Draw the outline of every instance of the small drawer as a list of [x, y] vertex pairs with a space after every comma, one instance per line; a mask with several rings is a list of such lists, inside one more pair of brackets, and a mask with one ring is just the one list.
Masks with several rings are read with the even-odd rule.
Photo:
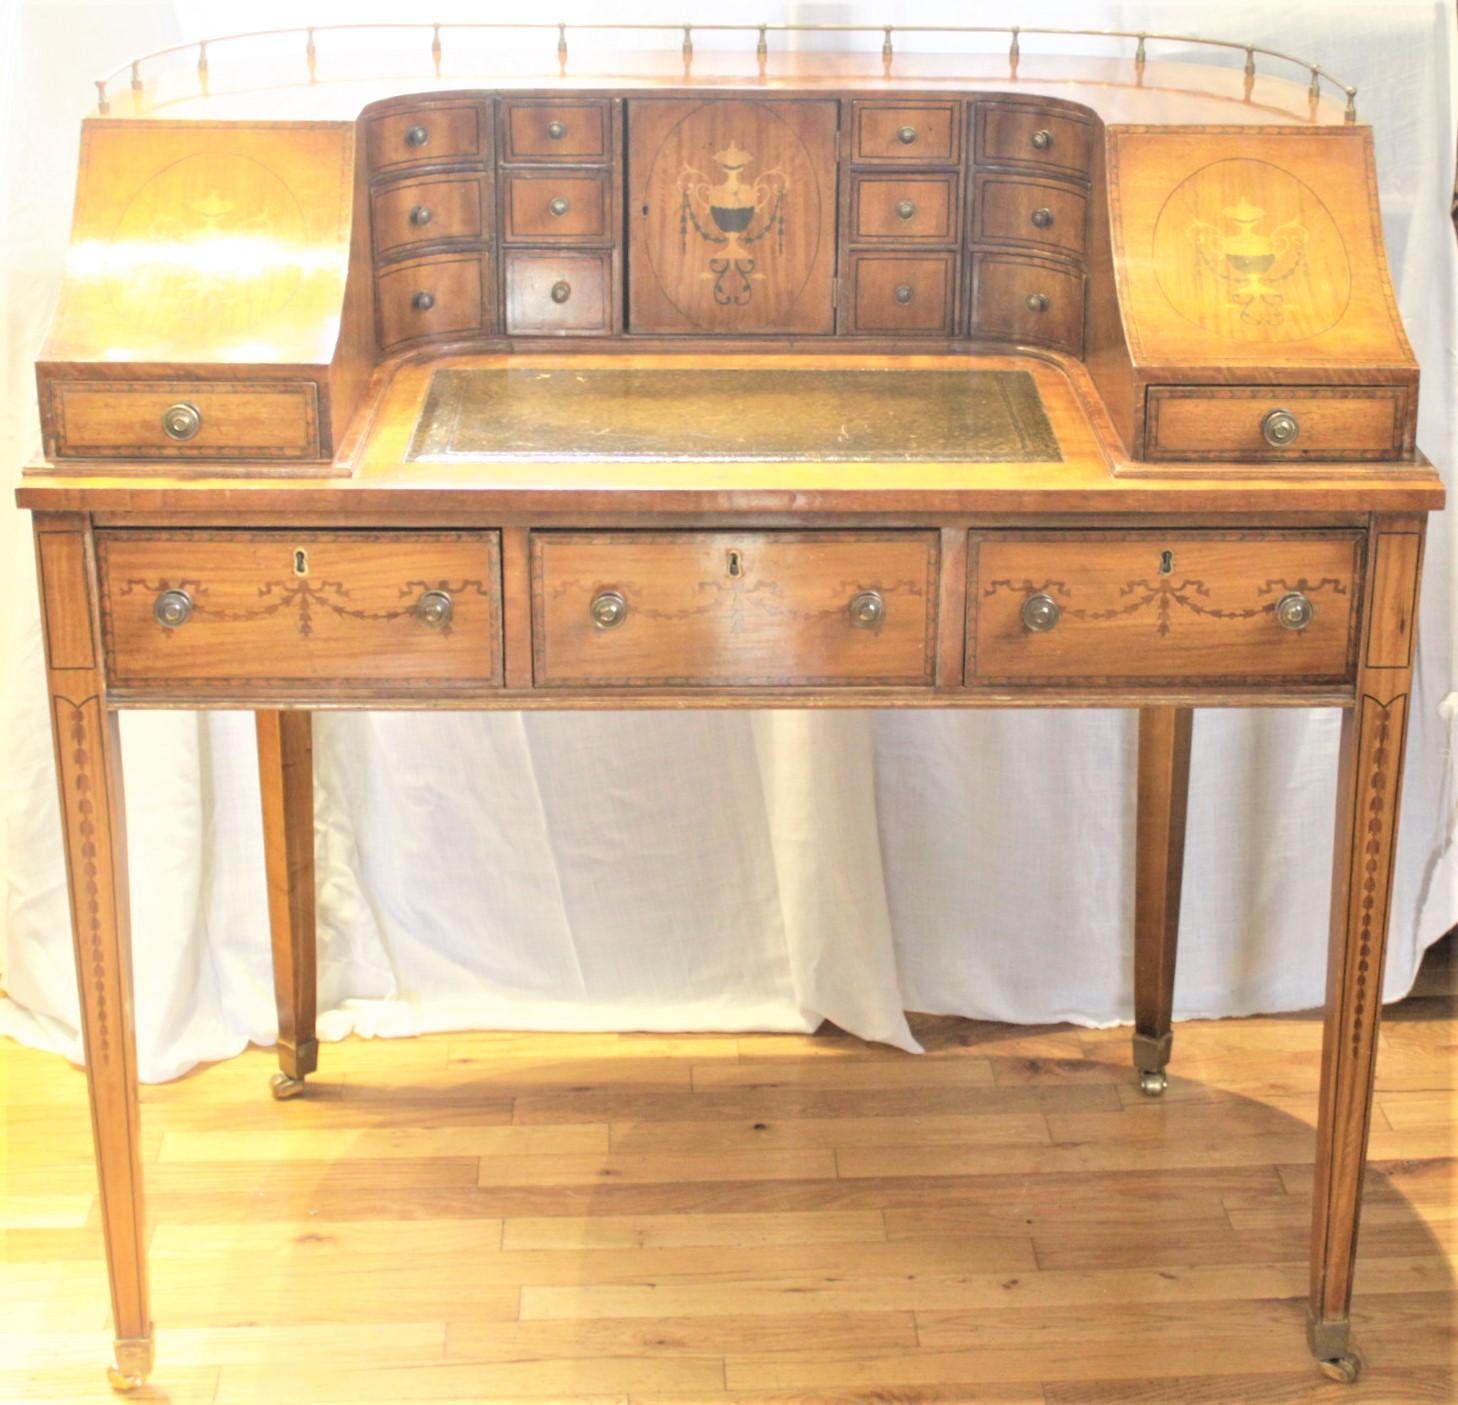
[[440, 176], [391, 185], [375, 192], [372, 198], [372, 224], [376, 258], [397, 254], [415, 245], [453, 241], [481, 241], [483, 234], [483, 183], [479, 177]]
[[1080, 176], [1088, 176], [1091, 136], [1091, 124], [1056, 109], [1014, 104], [979, 103], [976, 112], [975, 158], [978, 164], [998, 164], [1017, 165]]
[[377, 275], [380, 342], [386, 348], [408, 341], [474, 331], [484, 328], [483, 255], [474, 254], [462, 257], [444, 256], [394, 265]]
[[92, 381], [52, 379], [46, 384], [50, 449], [58, 458], [221, 458], [255, 460], [313, 460], [322, 457], [319, 435], [317, 388], [313, 382], [235, 381]]
[[614, 328], [611, 253], [607, 252], [533, 253], [509, 252], [505, 257], [506, 332], [511, 335], [540, 334], [607, 334]]
[[1360, 461], [1404, 458], [1411, 453], [1407, 387], [1397, 386], [1365, 387], [1194, 387], [1150, 386], [1146, 398], [1146, 457], [1152, 460], [1265, 461]]
[[970, 686], [1073, 681], [1092, 687], [1161, 681], [1172, 683], [1278, 681], [1336, 685], [1353, 677], [1361, 580], [1361, 532], [1239, 532], [973, 532], [970, 537], [967, 678]]
[[568, 101], [515, 99], [501, 102], [501, 146], [504, 160], [541, 162], [552, 161], [577, 162], [610, 160], [610, 127], [607, 103], [603, 100]]
[[857, 333], [921, 333], [929, 335], [951, 335], [955, 281], [955, 254], [930, 252], [925, 254], [854, 253], [849, 256], [849, 331]]
[[914, 177], [890, 174], [859, 174], [852, 177], [852, 240], [869, 242], [880, 241], [903, 243], [956, 243], [958, 235], [957, 179], [955, 175]]
[[539, 686], [702, 687], [932, 685], [934, 673], [939, 536], [931, 531], [828, 532], [537, 532], [530, 542], [535, 685]]
[[366, 143], [369, 166], [372, 171], [388, 171], [413, 165], [483, 158], [487, 153], [484, 138], [483, 108], [478, 103], [461, 103], [392, 112], [369, 119], [366, 130]]
[[495, 532], [161, 531], [104, 530], [96, 533], [103, 643], [109, 685], [118, 691], [164, 694], [171, 688], [211, 689], [245, 698], [251, 691], [298, 691], [355, 686], [385, 690], [421, 683], [464, 687], [501, 686], [500, 536]]
[[536, 243], [610, 241], [611, 187], [607, 173], [549, 172], [514, 172], [505, 176], [504, 236], [507, 241]]
[[1077, 188], [1066, 184], [1026, 180], [1006, 175], [978, 175], [974, 191], [974, 238], [977, 242], [1016, 243], [1082, 257], [1085, 248], [1087, 200]]
[[973, 256], [971, 334], [1051, 346], [1079, 354], [1082, 348], [1084, 320], [1084, 275], [1077, 266], [1018, 256], [982, 253]]
[[877, 102], [854, 103], [854, 159], [859, 162], [892, 161], [905, 164], [955, 164], [960, 158], [960, 104], [953, 102]]

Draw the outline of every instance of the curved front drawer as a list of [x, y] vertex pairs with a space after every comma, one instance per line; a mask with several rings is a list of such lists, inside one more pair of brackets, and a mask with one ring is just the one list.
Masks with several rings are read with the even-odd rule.
[[103, 641], [109, 685], [114, 692], [164, 695], [178, 686], [239, 696], [354, 686], [384, 691], [406, 684], [470, 687], [501, 685], [499, 534], [492, 532], [149, 531], [102, 530], [97, 537]]

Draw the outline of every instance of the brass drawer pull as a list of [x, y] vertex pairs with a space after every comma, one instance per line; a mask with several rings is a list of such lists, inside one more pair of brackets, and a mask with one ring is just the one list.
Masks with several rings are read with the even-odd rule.
[[899, 284], [894, 290], [894, 297], [897, 303], [904, 305], [908, 304], [912, 301], [913, 295], [913, 288], [908, 284]]
[[168, 589], [159, 594], [154, 604], [153, 614], [158, 624], [167, 629], [176, 629], [186, 624], [192, 616], [194, 607], [192, 599], [184, 589]]
[[569, 202], [566, 198], [559, 196], [552, 199], [549, 203], [548, 209], [553, 216], [560, 217], [565, 216], [570, 208]]
[[1051, 631], [1058, 623], [1061, 617], [1061, 608], [1057, 601], [1045, 593], [1038, 593], [1027, 598], [1021, 608], [1021, 617], [1023, 625], [1029, 632], [1040, 633]]
[[628, 609], [625, 597], [617, 591], [610, 590], [601, 592], [594, 596], [589, 607], [590, 615], [595, 626], [603, 630], [614, 628], [620, 625], [626, 617]]
[[898, 218], [904, 221], [912, 219], [916, 212], [916, 205], [909, 199], [903, 199], [895, 206], [895, 212]]
[[1025, 299], [1025, 305], [1029, 311], [1040, 314], [1048, 310], [1050, 303], [1048, 298], [1045, 294], [1035, 292], [1027, 295]]
[[416, 606], [417, 618], [427, 627], [436, 630], [443, 630], [450, 625], [453, 614], [453, 599], [449, 592], [441, 589], [435, 589], [424, 592]]
[[421, 148], [429, 141], [429, 134], [427, 128], [421, 125], [414, 125], [405, 131], [404, 138], [406, 145], [412, 148]]
[[859, 628], [874, 629], [884, 621], [886, 611], [884, 599], [880, 592], [875, 590], [868, 590], [857, 593], [850, 601], [848, 608], [852, 624]]
[[550, 296], [553, 302], [559, 304], [564, 304], [569, 300], [572, 291], [571, 284], [565, 280], [559, 280], [553, 284], [550, 290]]
[[550, 140], [559, 141], [565, 137], [567, 130], [565, 123], [554, 119], [547, 124], [546, 133]]
[[1045, 229], [1051, 227], [1054, 222], [1053, 212], [1047, 207], [1040, 207], [1031, 213], [1031, 222], [1036, 228]]
[[200, 431], [202, 424], [202, 417], [198, 408], [190, 402], [180, 402], [169, 407], [162, 416], [162, 428], [167, 436], [176, 441], [183, 442], [193, 439]]
[[1273, 409], [1266, 414], [1261, 422], [1261, 433], [1266, 442], [1273, 447], [1284, 447], [1293, 443], [1298, 439], [1300, 431], [1299, 421], [1293, 414], [1284, 409]]
[[431, 310], [435, 304], [434, 295], [428, 291], [422, 290], [415, 293], [410, 301], [412, 306], [416, 311], [425, 312]]
[[918, 137], [918, 133], [916, 127], [909, 125], [901, 127], [897, 133], [897, 138], [900, 143], [904, 145], [910, 145], [915, 143]]
[[1311, 622], [1314, 616], [1314, 608], [1308, 597], [1300, 591], [1293, 591], [1282, 596], [1275, 606], [1276, 620], [1283, 628], [1294, 631], [1304, 630]]
[[1035, 150], [1046, 151], [1053, 145], [1052, 133], [1046, 129], [1038, 129], [1031, 134], [1031, 144]]
[[417, 205], [412, 208], [409, 214], [409, 220], [412, 225], [419, 227], [427, 226], [432, 221], [433, 213], [429, 206]]

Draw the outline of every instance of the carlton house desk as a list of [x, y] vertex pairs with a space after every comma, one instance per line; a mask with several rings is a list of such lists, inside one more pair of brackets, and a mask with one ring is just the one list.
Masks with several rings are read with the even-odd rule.
[[315, 1066], [311, 709], [1122, 706], [1139, 709], [1134, 1074], [1157, 1096], [1167, 1061], [1193, 709], [1206, 706], [1330, 706], [1343, 710], [1310, 1277], [1309, 1343], [1330, 1375], [1356, 1377], [1349, 1318], [1425, 525], [1443, 490], [1413, 442], [1419, 379], [1385, 267], [1370, 130], [1323, 72], [1238, 44], [1231, 67], [1150, 62], [1155, 36], [1128, 35], [1123, 59], [1032, 59], [1016, 30], [994, 54], [903, 55], [917, 36], [880, 31], [867, 51], [795, 53], [783, 26], [749, 26], [740, 48], [710, 51], [689, 28], [658, 52], [579, 59], [556, 24], [503, 76], [452, 54], [481, 27], [422, 25], [383, 31], [404, 80], [332, 73], [328, 29], [289, 31], [251, 83], [222, 40], [135, 62], [99, 85], [101, 114], [85, 121], [67, 278], [38, 373], [44, 452], [17, 494], [32, 516], [117, 1355], [113, 1385], [133, 1386], [152, 1369], [117, 711], [133, 707], [252, 708], [257, 718], [282, 1067], [275, 1093], [296, 1095]]

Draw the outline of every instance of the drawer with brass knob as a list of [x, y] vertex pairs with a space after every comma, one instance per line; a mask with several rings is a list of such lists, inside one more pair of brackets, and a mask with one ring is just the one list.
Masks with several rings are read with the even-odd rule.
[[416, 259], [388, 266], [377, 275], [377, 314], [381, 346], [385, 348], [418, 340], [481, 330], [484, 325], [486, 306], [483, 290], [486, 285], [483, 254], [473, 253]]
[[957, 180], [955, 174], [907, 176], [879, 173], [853, 175], [851, 193], [852, 241], [945, 244], [955, 243], [959, 234]]
[[854, 103], [852, 158], [859, 163], [893, 162], [903, 164], [941, 165], [954, 164], [960, 159], [961, 105], [953, 101], [866, 101]]
[[939, 537], [934, 531], [608, 532], [540, 531], [532, 534], [530, 549], [534, 683], [539, 687], [932, 686], [934, 671]]
[[1084, 276], [1079, 265], [1019, 255], [984, 252], [975, 254], [972, 261], [971, 334], [1035, 345], [1045, 345], [1078, 354], [1082, 347], [1084, 312]]
[[1401, 385], [1370, 387], [1150, 386], [1146, 393], [1145, 457], [1152, 460], [1243, 461], [1362, 461], [1411, 457], [1409, 389]]
[[974, 157], [979, 166], [992, 165], [1026, 166], [1060, 174], [1088, 176], [1092, 128], [1087, 116], [1057, 107], [1000, 101], [978, 103], [975, 119]]
[[303, 461], [326, 457], [321, 446], [317, 387], [313, 381], [98, 381], [54, 378], [43, 383], [42, 406], [48, 453], [56, 458], [177, 459], [203, 458]]
[[973, 238], [980, 243], [1006, 243], [1030, 245], [1069, 256], [1082, 257], [1086, 240], [1087, 198], [1076, 185], [985, 172], [976, 177], [973, 201]]
[[849, 288], [843, 312], [844, 331], [870, 335], [887, 332], [951, 336], [956, 279], [955, 254], [948, 252], [885, 253], [860, 251], [849, 254], [847, 272]]
[[501, 686], [500, 535], [492, 531], [308, 531], [101, 530], [96, 536], [104, 651], [110, 687], [119, 694], [166, 697], [169, 688], [183, 685], [246, 699], [251, 691], [290, 692], [341, 686], [387, 691], [407, 682], [466, 688]]
[[967, 678], [969, 686], [1074, 681], [1094, 687], [1139, 682], [1297, 682], [1333, 686], [1353, 678], [1362, 575], [1362, 534], [1356, 531], [1174, 532], [972, 532], [969, 552]]
[[417, 245], [481, 240], [483, 236], [483, 182], [480, 176], [454, 175], [411, 179], [377, 188], [371, 198], [375, 258], [399, 254]]
[[540, 244], [558, 242], [590, 243], [612, 242], [611, 212], [611, 185], [607, 172], [509, 172], [504, 179], [503, 238], [508, 242]]
[[561, 101], [553, 99], [506, 99], [499, 104], [500, 150], [504, 161], [593, 163], [611, 161], [610, 121], [607, 101], [599, 99]]
[[505, 255], [506, 331], [510, 334], [585, 335], [610, 333], [615, 325], [610, 250], [555, 253], [512, 251]]
[[409, 166], [475, 160], [488, 154], [483, 104], [476, 102], [453, 102], [425, 107], [417, 107], [385, 112], [367, 119], [365, 141], [368, 164], [371, 172], [385, 172]]

